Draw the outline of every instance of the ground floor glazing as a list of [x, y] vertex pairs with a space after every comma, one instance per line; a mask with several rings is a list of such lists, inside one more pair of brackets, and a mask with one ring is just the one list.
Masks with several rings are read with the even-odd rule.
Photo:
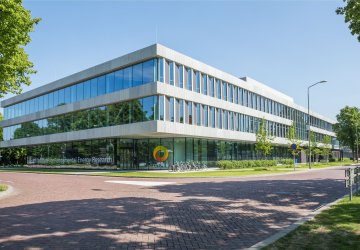
[[[251, 143], [228, 141], [199, 138], [148, 138], [146, 139], [105, 139], [42, 145], [26, 147], [26, 163], [30, 165], [76, 165], [96, 167], [106, 167], [122, 169], [157, 169], [166, 168], [171, 164], [181, 161], [197, 161], [206, 162], [209, 166], [214, 165], [215, 161], [220, 160], [235, 160], [262, 159], [261, 155], [257, 154], [254, 147], [255, 144]], [[282, 158], [291, 158], [287, 146], [275, 146], [272, 154], [268, 157], [269, 159]]]

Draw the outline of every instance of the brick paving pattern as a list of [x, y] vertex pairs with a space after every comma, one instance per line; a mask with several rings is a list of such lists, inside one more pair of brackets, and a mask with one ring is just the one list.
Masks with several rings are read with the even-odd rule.
[[[13, 181], [14, 194], [0, 201], [0, 248], [7, 249], [240, 249], [248, 247], [276, 233], [311, 211], [338, 198], [346, 193], [343, 182], [344, 171], [336, 168], [289, 175], [233, 178], [216, 178], [170, 179], [176, 184], [148, 187], [104, 182], [108, 180], [122, 180], [139, 181], [143, 179], [131, 178], [120, 178], [42, 174], [8, 173], [0, 173], [0, 181]], [[163, 181], [158, 179], [148, 179], [144, 181]]]

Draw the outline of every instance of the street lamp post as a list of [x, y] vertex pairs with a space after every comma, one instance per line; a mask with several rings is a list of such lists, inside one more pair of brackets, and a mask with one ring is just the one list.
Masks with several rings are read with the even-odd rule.
[[310, 88], [311, 88], [321, 83], [325, 83], [328, 82], [324, 80], [315, 83], [309, 86], [307, 91], [308, 111], [307, 123], [308, 131], [308, 141], [309, 159], [308, 163], [309, 165], [309, 169], [311, 169], [311, 147], [310, 136], [311, 132], [310, 127]]

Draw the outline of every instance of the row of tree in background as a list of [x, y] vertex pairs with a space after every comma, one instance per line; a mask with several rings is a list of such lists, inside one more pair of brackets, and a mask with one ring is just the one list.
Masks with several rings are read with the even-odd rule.
[[[327, 161], [332, 149], [331, 141], [331, 137], [326, 134], [321, 142], [317, 141], [314, 133], [310, 131], [310, 152], [308, 145], [305, 145], [303, 141], [299, 139], [299, 137], [296, 131], [296, 127], [294, 123], [289, 127], [287, 137], [289, 149], [289, 153], [294, 157], [298, 156], [304, 148], [306, 155], [309, 155], [311, 150], [312, 155], [315, 156], [315, 161], [318, 161], [319, 155], [323, 156]], [[262, 118], [259, 129], [256, 134], [256, 142], [255, 149], [258, 153], [262, 154], [264, 158], [271, 154], [273, 147], [273, 143], [274, 137], [269, 136], [268, 132], [265, 127], [265, 120]], [[294, 148], [291, 147], [294, 145]]]

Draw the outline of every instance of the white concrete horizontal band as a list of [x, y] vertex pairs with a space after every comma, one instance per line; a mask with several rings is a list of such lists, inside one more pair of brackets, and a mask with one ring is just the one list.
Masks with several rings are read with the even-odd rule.
[[[108, 127], [98, 128], [62, 133], [40, 136], [4, 141], [0, 142], [0, 148], [23, 146], [27, 146], [43, 144], [48, 144], [66, 142], [88, 140], [93, 139], [116, 138], [157, 138], [180, 137], [199, 137], [209, 139], [239, 141], [254, 143], [256, 141], [255, 134], [236, 131], [185, 124], [162, 121], [147, 121], [149, 122], [144, 122], [129, 124]], [[273, 142], [274, 144], [287, 145], [288, 143], [287, 139], [276, 137]]]

